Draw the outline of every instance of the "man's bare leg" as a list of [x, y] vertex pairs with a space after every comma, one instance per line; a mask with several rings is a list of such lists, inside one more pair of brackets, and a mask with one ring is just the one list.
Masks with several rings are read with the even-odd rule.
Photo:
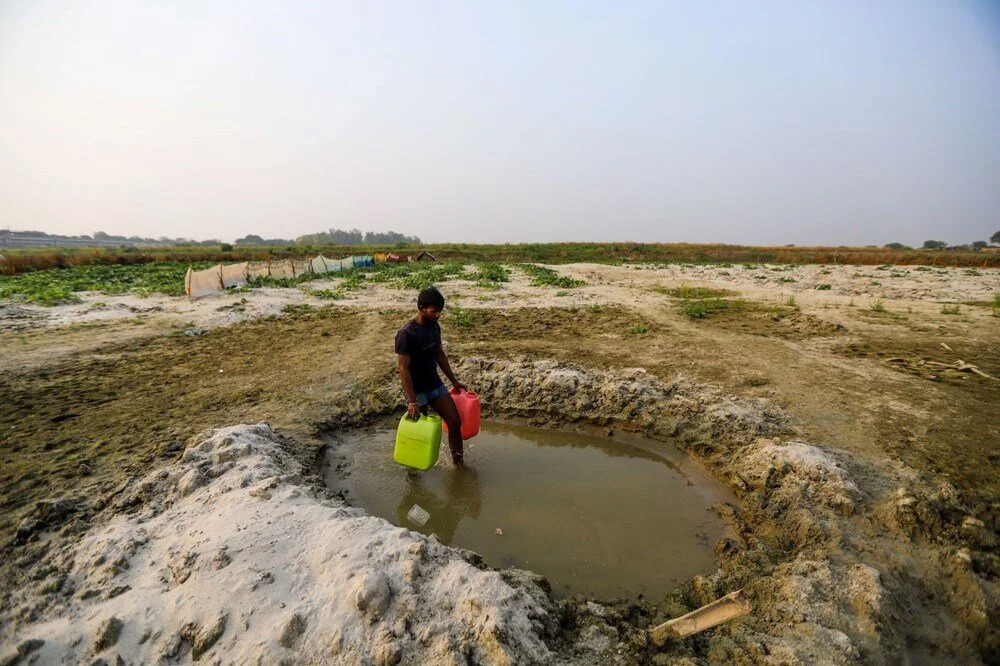
[[463, 442], [461, 434], [461, 419], [456, 406], [450, 394], [446, 394], [432, 402], [433, 408], [441, 417], [448, 427], [449, 446], [453, 463], [457, 466], [462, 466], [464, 462]]

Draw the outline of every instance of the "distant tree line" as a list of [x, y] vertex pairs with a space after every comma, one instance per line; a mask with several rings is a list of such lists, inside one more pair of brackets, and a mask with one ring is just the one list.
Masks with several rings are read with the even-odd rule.
[[119, 242], [123, 244], [148, 245], [175, 245], [198, 246], [212, 246], [220, 244], [220, 240], [216, 239], [212, 239], [200, 241], [180, 237], [174, 238], [163, 236], [155, 239], [151, 238], [144, 238], [136, 236], [127, 237], [108, 234], [102, 231], [96, 231], [93, 235], [94, 240], [105, 241]]
[[[1000, 245], [1000, 231], [996, 231], [990, 238], [989, 242], [981, 240], [974, 241], [968, 244], [956, 245], [949, 245], [947, 242], [938, 240], [925, 240], [921, 249], [936, 250], [943, 250], [947, 249], [958, 250], [980, 250], [987, 247], [991, 244], [996, 245]], [[895, 242], [884, 245], [886, 247], [895, 250], [907, 250], [914, 249], [902, 243]]]
[[269, 239], [252, 234], [236, 239], [235, 246], [280, 246], [303, 245], [396, 245], [421, 244], [421, 238], [414, 236], [408, 236], [392, 231], [384, 232], [362, 231], [358, 229], [344, 230], [332, 228], [323, 232], [302, 235], [293, 240], [276, 238]]
[[293, 245], [295, 241], [283, 239], [266, 239], [256, 235], [251, 234], [235, 240], [235, 245], [254, 246], [264, 246]]
[[296, 239], [296, 243], [304, 245], [322, 245], [326, 244], [345, 245], [386, 245], [409, 244], [421, 244], [421, 239], [416, 236], [408, 236], [394, 231], [380, 232], [367, 231], [363, 233], [360, 229], [344, 230], [331, 228], [328, 231], [300, 236]]
[[0, 230], [0, 245], [29, 247], [34, 246], [97, 246], [106, 247], [118, 245], [127, 246], [174, 246], [178, 245], [195, 246], [214, 246], [219, 244], [220, 240], [212, 239], [203, 241], [181, 238], [172, 239], [164, 236], [157, 238], [147, 238], [136, 236], [117, 236], [101, 231], [97, 231], [92, 235], [83, 234], [79, 235], [63, 235], [31, 230], [23, 231]]

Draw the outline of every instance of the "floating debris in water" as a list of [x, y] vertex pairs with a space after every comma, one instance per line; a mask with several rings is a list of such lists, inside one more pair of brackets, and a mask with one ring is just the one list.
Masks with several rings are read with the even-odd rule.
[[416, 525], [421, 526], [425, 525], [429, 519], [430, 515], [428, 512], [418, 505], [414, 504], [407, 514], [407, 518]]

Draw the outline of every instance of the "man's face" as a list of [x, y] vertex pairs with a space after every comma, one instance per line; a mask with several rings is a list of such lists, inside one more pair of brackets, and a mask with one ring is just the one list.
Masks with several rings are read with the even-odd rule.
[[431, 306], [426, 306], [428, 307], [419, 308], [419, 311], [423, 314], [425, 318], [431, 321], [437, 321], [440, 317], [442, 310], [443, 309]]

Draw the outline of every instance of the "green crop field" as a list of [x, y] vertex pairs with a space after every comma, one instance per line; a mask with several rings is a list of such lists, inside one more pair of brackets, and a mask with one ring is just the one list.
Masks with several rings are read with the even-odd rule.
[[[107, 294], [131, 293], [141, 296], [156, 292], [172, 295], [184, 294], [184, 275], [191, 264], [174, 262], [157, 262], [137, 265], [113, 265], [95, 264], [62, 269], [52, 269], [28, 272], [13, 276], [0, 275], [0, 299], [6, 298], [45, 305], [54, 305], [77, 300], [74, 292], [95, 291]], [[210, 266], [211, 262], [201, 262], [193, 264], [196, 270]]]

